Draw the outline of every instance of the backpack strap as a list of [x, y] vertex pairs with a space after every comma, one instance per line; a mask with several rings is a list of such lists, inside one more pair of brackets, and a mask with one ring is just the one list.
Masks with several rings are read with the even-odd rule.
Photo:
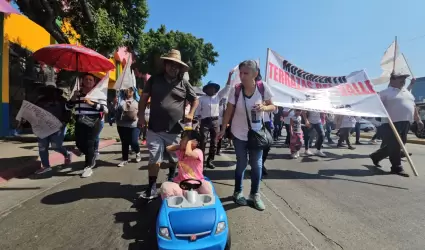
[[265, 89], [264, 84], [261, 80], [259, 81], [257, 81], [256, 84], [261, 95], [263, 100], [264, 100]]
[[236, 84], [235, 87], [235, 106], [236, 106], [241, 92], [242, 88], [241, 82], [240, 84]]

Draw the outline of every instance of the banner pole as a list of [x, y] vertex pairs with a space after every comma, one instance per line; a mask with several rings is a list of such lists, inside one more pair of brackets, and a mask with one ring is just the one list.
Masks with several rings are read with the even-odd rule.
[[266, 83], [268, 83], [268, 69], [269, 65], [268, 67], [269, 55], [269, 50], [271, 49], [267, 48], [266, 62], [266, 66], [265, 77]]
[[394, 125], [390, 117], [388, 115], [387, 119], [388, 117], [389, 124], [396, 138], [404, 153], [414, 174], [416, 176], [418, 176], [418, 173], [410, 156], [404, 144], [399, 135], [397, 130]]
[[415, 78], [413, 73], [407, 60], [403, 53], [402, 54], [402, 55], [410, 72], [411, 73], [411, 77], [414, 78]]

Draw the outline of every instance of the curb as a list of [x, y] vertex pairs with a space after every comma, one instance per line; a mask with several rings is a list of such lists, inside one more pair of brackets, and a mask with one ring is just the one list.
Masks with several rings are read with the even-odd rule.
[[[421, 139], [407, 139], [407, 143], [413, 144], [424, 145], [425, 145], [425, 140]], [[363, 138], [371, 139], [374, 136], [372, 135], [368, 135], [360, 134], [360, 137]]]
[[[39, 161], [33, 162], [34, 161], [30, 161], [26, 164], [19, 166], [21, 167], [13, 168], [0, 172], [0, 184], [4, 183], [8, 181], [13, 178], [20, 178], [28, 176], [34, 173], [40, 168], [40, 163]], [[63, 155], [59, 153], [55, 152], [49, 155], [50, 164], [54, 167], [54, 166], [59, 165], [63, 163]], [[99, 149], [105, 148], [110, 146], [116, 143], [115, 139], [111, 140], [104, 140], [100, 141], [99, 145]]]

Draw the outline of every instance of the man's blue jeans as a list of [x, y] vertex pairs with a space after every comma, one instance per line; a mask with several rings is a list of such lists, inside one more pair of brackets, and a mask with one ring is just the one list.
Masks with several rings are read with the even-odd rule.
[[68, 156], [69, 152], [63, 147], [63, 143], [67, 128], [64, 126], [63, 128], [51, 135], [43, 139], [39, 138], [38, 139], [39, 154], [42, 165], [45, 168], [52, 167], [50, 166], [49, 157], [49, 151], [48, 151], [50, 147], [55, 151], [60, 153], [66, 157]]
[[104, 120], [101, 120], [100, 123], [99, 128], [99, 132], [96, 139], [95, 140], [95, 153], [98, 153], [99, 152], [99, 148], [100, 136], [102, 129], [103, 131], [104, 125]]
[[244, 174], [248, 164], [248, 154], [249, 156], [249, 163], [251, 166], [251, 189], [250, 194], [255, 194], [259, 192], [259, 188], [262, 174], [262, 160], [263, 150], [260, 149], [256, 150], [249, 150], [247, 146], [249, 142], [243, 141], [235, 137], [233, 141], [234, 144], [237, 163], [236, 162], [235, 179], [235, 192], [241, 192], [243, 188], [243, 184]]

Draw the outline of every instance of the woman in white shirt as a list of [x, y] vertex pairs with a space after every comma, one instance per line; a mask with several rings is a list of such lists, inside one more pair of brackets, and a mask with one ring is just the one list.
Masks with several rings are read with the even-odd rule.
[[233, 139], [237, 161], [235, 173], [235, 188], [233, 197], [236, 203], [240, 205], [247, 205], [247, 201], [243, 195], [242, 184], [244, 177], [244, 173], [248, 163], [248, 153], [251, 167], [251, 190], [249, 198], [253, 202], [256, 209], [264, 211], [265, 207], [260, 197], [259, 189], [262, 173], [262, 161], [263, 149], [248, 149], [248, 134], [249, 128], [247, 118], [251, 124], [252, 130], [259, 131], [263, 125], [261, 120], [265, 112], [271, 112], [276, 109], [272, 102], [272, 94], [269, 88], [262, 82], [256, 80], [259, 74], [259, 70], [256, 62], [252, 60], [243, 61], [239, 66], [241, 83], [232, 88], [229, 96], [227, 108], [225, 112], [222, 125], [222, 129], [218, 135], [220, 139], [225, 133], [224, 127], [231, 121], [231, 131], [235, 139]]

